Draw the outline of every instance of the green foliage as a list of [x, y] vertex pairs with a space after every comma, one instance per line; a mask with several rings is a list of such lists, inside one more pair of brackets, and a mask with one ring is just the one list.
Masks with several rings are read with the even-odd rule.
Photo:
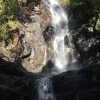
[[95, 26], [97, 30], [100, 30], [100, 13], [99, 15], [99, 19], [97, 21], [96, 26]]
[[[73, 6], [77, 5], [75, 6], [85, 4], [89, 6], [92, 6], [90, 7], [94, 9], [92, 10], [99, 12], [100, 14], [100, 0], [70, 0], [70, 5], [75, 5]], [[86, 9], [85, 7], [84, 9]]]
[[3, 1], [0, 1], [0, 13], [2, 13], [4, 9]]
[[10, 39], [8, 34], [7, 34], [9, 31], [9, 26], [5, 24], [1, 26], [0, 27], [0, 37], [5, 41], [9, 42]]
[[23, 2], [24, 3], [28, 1], [26, 0], [17, 0], [19, 1], [15, 0], [0, 0], [0, 38], [2, 38], [4, 39], [2, 40], [9, 41], [9, 37], [10, 38], [8, 34], [8, 33], [12, 27], [13, 29], [16, 28], [18, 26], [18, 22], [15, 15], [16, 15], [17, 12], [18, 14], [19, 9], [18, 11], [18, 6], [19, 2]]
[[61, 4], [64, 6], [69, 5], [70, 1], [71, 0], [61, 0]]
[[[99, 22], [100, 18], [99, 14], [100, 16], [100, 0], [69, 0], [69, 5], [68, 6], [72, 7], [74, 9], [74, 13], [76, 13], [77, 17], [77, 19], [81, 21], [82, 24], [86, 24], [89, 26], [92, 26], [94, 31], [95, 31], [96, 26], [99, 27]], [[68, 2], [68, 0], [65, 1]], [[83, 23], [82, 22], [83, 20]]]
[[8, 36], [8, 31], [9, 33], [10, 29], [14, 29], [18, 27], [18, 21], [16, 17], [16, 15], [18, 12], [19, 11], [20, 13], [19, 6], [20, 4], [25, 3], [28, 1], [26, 0], [0, 0], [0, 38], [1, 38], [6, 41], [9, 41], [10, 39], [9, 34]]
[[[19, 4], [20, 6], [21, 4], [29, 2], [29, 0], [0, 0], [0, 38], [1, 36], [4, 40], [7, 39], [8, 39], [8, 33], [11, 28], [14, 29], [18, 27], [18, 21], [16, 15], [16, 14], [20, 12], [19, 8]], [[61, 0], [62, 5], [70, 5], [78, 8], [78, 12], [81, 13], [83, 12], [83, 14], [87, 12], [88, 12], [86, 6], [84, 6], [90, 4], [90, 8], [89, 13], [91, 13], [90, 11], [95, 12], [95, 15], [100, 14], [100, 0]], [[97, 23], [98, 23], [100, 22], [99, 19]], [[93, 17], [95, 17], [94, 15]]]
[[84, 3], [91, 3], [94, 8], [95, 9], [100, 10], [100, 0], [60, 0], [63, 5], [80, 5]]
[[18, 0], [19, 3], [27, 3], [28, 0]]
[[8, 36], [8, 32], [12, 29], [14, 29], [18, 27], [18, 22], [16, 14], [20, 12], [19, 8], [20, 4], [25, 3], [29, 0], [0, 0], [0, 38], [1, 38], [6, 41], [9, 41], [10, 39], [9, 34]]
[[4, 39], [2, 40], [9, 41], [9, 37], [8, 33], [10, 29], [9, 24], [8, 25], [9, 20], [15, 20], [14, 15], [14, 14], [17, 10], [17, 4], [16, 0], [0, 0], [0, 37]]
[[93, 0], [91, 1], [94, 6], [95, 9], [100, 11], [100, 0]]

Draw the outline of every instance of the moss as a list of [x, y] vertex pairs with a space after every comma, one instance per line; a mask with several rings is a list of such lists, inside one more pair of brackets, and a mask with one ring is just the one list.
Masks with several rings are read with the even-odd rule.
[[[96, 29], [100, 31], [100, 18], [97, 20], [96, 27]], [[100, 14], [98, 15], [100, 16]]]
[[9, 27], [5, 24], [6, 25], [2, 25], [0, 28], [0, 36], [3, 40], [8, 42], [9, 40], [9, 35], [7, 34], [9, 30]]
[[14, 29], [18, 28], [19, 22], [16, 20], [12, 21], [14, 20], [9, 20], [8, 23], [7, 23], [10, 28]]
[[64, 6], [69, 5], [70, 1], [71, 0], [61, 0], [61, 4]]

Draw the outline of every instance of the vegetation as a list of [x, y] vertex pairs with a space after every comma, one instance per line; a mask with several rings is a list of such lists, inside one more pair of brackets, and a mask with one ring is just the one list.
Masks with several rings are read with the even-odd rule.
[[74, 16], [78, 22], [75, 23], [79, 24], [79, 26], [82, 26], [80, 24], [86, 24], [87, 27], [92, 27], [93, 29], [93, 31], [100, 30], [100, 0], [61, 0], [62, 5], [66, 7], [66, 4], [68, 8], [69, 7], [73, 9], [73, 12], [72, 12]]
[[0, 0], [0, 38], [6, 41], [9, 41], [10, 38], [8, 32], [12, 29], [14, 29], [18, 27], [18, 20], [16, 14], [19, 12], [17, 11], [21, 12], [19, 10], [19, 6], [21, 3], [25, 3], [28, 1], [26, 0]]
[[[18, 14], [20, 14], [20, 5], [25, 4], [28, 2], [32, 1], [30, 0], [0, 0], [0, 39], [7, 41], [9, 41], [10, 37], [9, 39], [9, 35], [8, 32], [12, 29], [14, 29], [18, 27], [18, 22], [19, 24], [18, 18]], [[93, 28], [93, 30], [100, 29], [100, 0], [61, 0], [62, 5], [64, 6], [68, 5], [66, 6], [69, 6], [73, 7], [75, 12], [77, 12], [77, 18], [81, 20], [83, 20], [86, 15], [88, 20], [85, 20], [85, 22], [88, 22], [89, 20], [89, 26], [92, 26]], [[82, 21], [81, 23], [83, 23]]]
[[61, 4], [64, 6], [69, 5], [70, 4], [70, 0], [61, 0]]
[[14, 29], [18, 28], [19, 24], [20, 19], [21, 20], [25, 20], [25, 16], [26, 16], [27, 19], [27, 15], [25, 15], [25, 10], [24, 12], [23, 9], [23, 7], [27, 6], [29, 3], [32, 3], [32, 6], [36, 5], [40, 3], [40, 0], [0, 0], [0, 42], [1, 40], [8, 41], [10, 40], [9, 34], [8, 33], [13, 29]]
[[[81, 58], [86, 60], [87, 59], [92, 59], [92, 60], [96, 58], [100, 57], [100, 52], [99, 47], [100, 49], [100, 43], [96, 41], [100, 41], [100, 0], [61, 0], [62, 5], [65, 7], [68, 14], [69, 20], [69, 29], [73, 35], [73, 39], [75, 47], [76, 47], [79, 54], [80, 54]], [[89, 46], [89, 42], [91, 44], [93, 45]], [[83, 42], [79, 43], [79, 41], [80, 40]], [[83, 45], [85, 44], [88, 44], [87, 46]], [[87, 51], [84, 50], [88, 49], [87, 50]]]

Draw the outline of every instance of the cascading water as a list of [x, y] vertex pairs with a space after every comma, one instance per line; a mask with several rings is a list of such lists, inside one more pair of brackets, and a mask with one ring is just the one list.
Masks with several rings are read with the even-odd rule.
[[[58, 70], [60, 72], [66, 71], [68, 66], [69, 62], [72, 62], [73, 60], [73, 59], [76, 60], [74, 59], [73, 54], [72, 44], [71, 42], [72, 38], [71, 35], [68, 30], [68, 19], [66, 14], [61, 6], [59, 2], [59, 0], [43, 0], [43, 1], [49, 8], [51, 15], [52, 19], [52, 23], [51, 23], [54, 28], [55, 34], [53, 41], [54, 55], [54, 60], [55, 66]], [[67, 37], [67, 45], [65, 45], [65, 40], [64, 42], [66, 35]], [[70, 58], [70, 57], [72, 57], [72, 61]]]
[[55, 98], [53, 94], [53, 89], [51, 80], [48, 78], [43, 78], [39, 80], [38, 83], [38, 100], [55, 100]]
[[[63, 72], [67, 70], [67, 67], [69, 63], [69, 60], [71, 63], [74, 59], [73, 55], [73, 51], [72, 46], [73, 46], [71, 42], [72, 38], [71, 35], [68, 30], [68, 19], [66, 14], [60, 4], [58, 0], [43, 0], [44, 4], [45, 2], [49, 8], [51, 15], [52, 19], [52, 23], [51, 23], [54, 28], [55, 34], [53, 41], [54, 55], [54, 60], [55, 66], [59, 72]], [[52, 83], [50, 79], [46, 77], [47, 78], [43, 78], [39, 80], [38, 85], [38, 100], [55, 100], [55, 98], [53, 94], [53, 90]], [[67, 36], [67, 42], [66, 44], [68, 45], [65, 45], [65, 39]], [[72, 57], [72, 59], [69, 58]]]

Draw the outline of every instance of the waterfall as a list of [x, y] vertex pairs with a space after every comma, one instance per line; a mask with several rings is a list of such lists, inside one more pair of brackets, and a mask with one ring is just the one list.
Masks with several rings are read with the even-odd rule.
[[[54, 61], [55, 67], [58, 71], [59, 74], [59, 72], [63, 72], [67, 70], [68, 70], [69, 64], [70, 63], [72, 63], [75, 59], [73, 55], [73, 46], [71, 42], [72, 41], [72, 37], [69, 31], [68, 30], [68, 19], [66, 14], [64, 10], [61, 6], [58, 0], [43, 0], [43, 1], [48, 7], [50, 11], [51, 15], [51, 24], [54, 28], [54, 33], [55, 33], [53, 38], [53, 42], [54, 56]], [[56, 100], [54, 96], [53, 91], [52, 81], [47, 77], [43, 78], [41, 78], [38, 82], [37, 87], [38, 85], [38, 100]], [[66, 43], [65, 41], [66, 38]]]
[[38, 86], [37, 84], [38, 88], [38, 100], [55, 100], [55, 98], [53, 94], [53, 90], [52, 83], [50, 79], [46, 77], [47, 78], [43, 78], [38, 81]]
[[[63, 72], [67, 70], [68, 70], [69, 63], [73, 62], [75, 59], [73, 55], [73, 51], [72, 46], [73, 46], [71, 42], [72, 41], [72, 37], [69, 31], [68, 30], [68, 18], [64, 10], [61, 5], [60, 6], [59, 0], [43, 0], [43, 1], [48, 7], [50, 11], [52, 20], [52, 23], [51, 23], [54, 28], [55, 33], [53, 41], [54, 55], [54, 62], [55, 66], [58, 70], [59, 72]], [[67, 37], [67, 42], [66, 44], [68, 45], [65, 45], [65, 37]]]

